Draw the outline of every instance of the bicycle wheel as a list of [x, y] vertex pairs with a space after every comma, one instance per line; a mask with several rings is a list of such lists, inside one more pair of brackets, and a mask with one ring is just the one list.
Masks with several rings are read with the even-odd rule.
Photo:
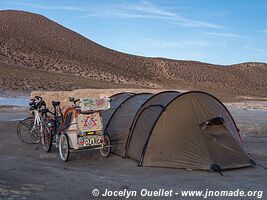
[[41, 135], [41, 142], [43, 149], [45, 152], [49, 152], [51, 150], [52, 144], [52, 135], [50, 131], [48, 126], [44, 123], [43, 125], [43, 129]]
[[28, 144], [38, 144], [40, 140], [40, 134], [38, 129], [33, 127], [34, 123], [34, 119], [33, 117], [29, 117], [21, 121], [20, 122], [17, 127], [17, 134], [19, 139], [24, 142]]

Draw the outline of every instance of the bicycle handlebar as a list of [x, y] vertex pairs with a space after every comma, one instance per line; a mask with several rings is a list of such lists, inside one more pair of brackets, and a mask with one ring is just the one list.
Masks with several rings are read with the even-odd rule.
[[70, 97], [69, 100], [69, 101], [74, 103], [74, 107], [76, 108], [77, 107], [76, 103], [80, 101], [80, 99], [75, 99], [74, 97]]
[[38, 100], [36, 101], [42, 102], [43, 100], [43, 98], [39, 96], [35, 96], [34, 99]]
[[41, 109], [41, 108], [43, 105], [46, 109], [46, 104], [43, 100], [43, 98], [39, 96], [35, 96], [32, 100], [31, 98], [30, 101], [29, 106], [33, 109]]

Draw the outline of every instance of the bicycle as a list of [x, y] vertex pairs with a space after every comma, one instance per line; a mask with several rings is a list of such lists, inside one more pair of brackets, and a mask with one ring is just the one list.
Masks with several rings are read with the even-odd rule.
[[17, 134], [19, 139], [24, 142], [28, 144], [36, 144], [40, 143], [40, 135], [43, 130], [43, 126], [42, 122], [47, 109], [46, 108], [46, 104], [40, 96], [35, 96], [34, 98], [30, 100], [29, 106], [28, 109], [30, 113], [32, 116], [29, 117], [19, 122], [18, 126], [17, 127]]
[[60, 102], [58, 101], [52, 101], [53, 110], [52, 112], [48, 109], [46, 109], [45, 114], [45, 118], [43, 121], [43, 127], [44, 127], [41, 133], [41, 135], [40, 142], [45, 152], [49, 152], [51, 149], [53, 142], [57, 148], [59, 144], [59, 137], [57, 133], [59, 132], [59, 130], [62, 120], [62, 111], [60, 107]]

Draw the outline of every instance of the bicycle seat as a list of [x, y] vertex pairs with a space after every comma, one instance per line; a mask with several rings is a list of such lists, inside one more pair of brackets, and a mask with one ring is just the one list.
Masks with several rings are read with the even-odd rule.
[[59, 106], [60, 104], [60, 102], [58, 101], [52, 101], [52, 104], [55, 108], [55, 106]]

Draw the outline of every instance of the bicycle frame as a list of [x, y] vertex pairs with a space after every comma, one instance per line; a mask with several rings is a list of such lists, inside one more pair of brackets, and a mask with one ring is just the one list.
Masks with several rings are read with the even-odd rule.
[[40, 133], [42, 133], [43, 128], [42, 124], [43, 120], [43, 118], [41, 114], [38, 110], [33, 110], [32, 112], [34, 116], [34, 120], [33, 129], [34, 130], [39, 127], [40, 127]]
[[[53, 108], [53, 112], [49, 111], [48, 113], [50, 113], [53, 117], [53, 119], [49, 119], [48, 121], [52, 121], [53, 124], [50, 124], [53, 126], [49, 126], [50, 133], [53, 138], [53, 134], [55, 134], [55, 143], [56, 147], [58, 147], [58, 143], [60, 132], [60, 128], [62, 119], [62, 115], [60, 107], [58, 105], [59, 111], [59, 112], [58, 114], [57, 108], [55, 105]], [[59, 114], [60, 113], [60, 116]]]

